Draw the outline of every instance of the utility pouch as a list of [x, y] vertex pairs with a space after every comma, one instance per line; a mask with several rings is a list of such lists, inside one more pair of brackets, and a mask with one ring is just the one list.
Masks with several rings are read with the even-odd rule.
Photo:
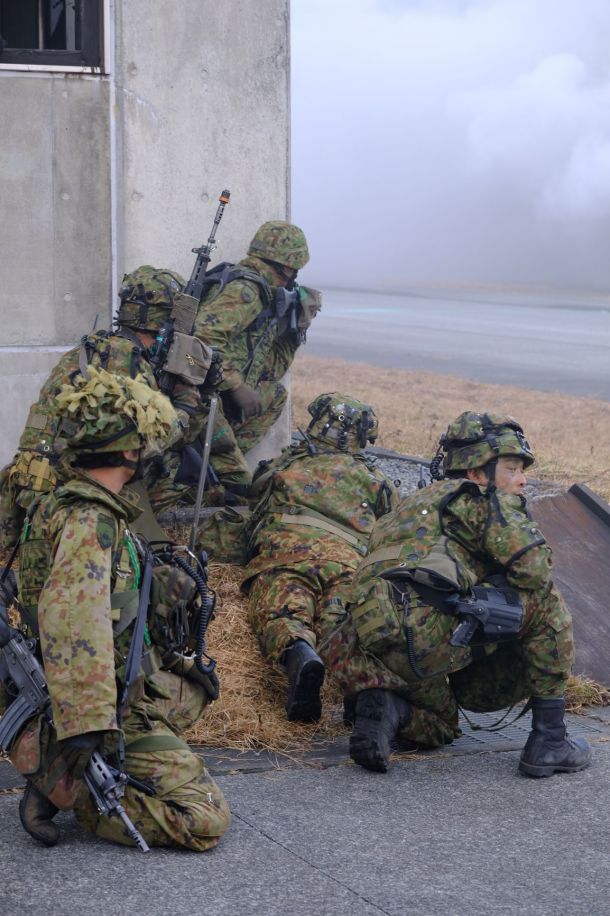
[[221, 563], [230, 563], [242, 566], [248, 562], [248, 548], [251, 525], [251, 512], [245, 507], [234, 508], [227, 506], [218, 509], [205, 516], [198, 527], [197, 536], [198, 549], [204, 548], [210, 559]]
[[458, 596], [447, 599], [445, 603], [447, 612], [459, 616], [461, 620], [451, 637], [450, 644], [454, 646], [465, 646], [473, 644], [481, 644], [498, 641], [504, 638], [514, 638], [521, 628], [523, 621], [523, 610], [517, 590], [508, 587], [500, 589], [477, 586], [472, 588], [470, 595], [465, 598]]
[[195, 648], [195, 636], [200, 610], [199, 596], [194, 580], [177, 567], [169, 564], [154, 567], [150, 598], [148, 626], [152, 641], [161, 651], [165, 665], [166, 657], [177, 651], [182, 652]]
[[349, 605], [349, 612], [361, 646], [364, 650], [373, 654], [382, 650], [387, 651], [389, 642], [400, 641], [402, 637], [402, 626], [397, 607], [392, 584], [384, 579], [376, 578], [369, 583], [368, 591], [362, 593], [354, 603]]
[[185, 383], [198, 386], [204, 383], [208, 370], [211, 366], [213, 355], [212, 348], [204, 344], [196, 337], [174, 330], [173, 338], [163, 369], [167, 373], [178, 376]]

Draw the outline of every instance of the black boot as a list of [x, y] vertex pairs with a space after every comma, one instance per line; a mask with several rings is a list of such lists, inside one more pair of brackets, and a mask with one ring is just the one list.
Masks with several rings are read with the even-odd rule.
[[400, 727], [406, 725], [411, 716], [411, 706], [405, 699], [391, 691], [376, 688], [362, 691], [357, 695], [355, 709], [355, 721], [353, 731], [350, 737], [350, 756], [358, 764], [368, 769], [380, 772], [386, 772], [389, 764], [390, 746]]
[[59, 828], [53, 823], [52, 818], [57, 814], [59, 809], [42, 794], [32, 783], [28, 782], [19, 805], [19, 813], [21, 822], [24, 828], [33, 838], [49, 847], [57, 844], [59, 837]]
[[564, 720], [565, 704], [564, 698], [532, 698], [532, 729], [520, 758], [519, 771], [529, 776], [540, 777], [552, 776], [556, 772], [576, 772], [589, 766], [591, 761], [591, 749], [587, 741], [581, 738], [572, 739], [567, 736]]
[[289, 720], [306, 722], [317, 721], [321, 715], [321, 707], [320, 692], [324, 679], [325, 672], [323, 663], [315, 651], [305, 640], [299, 639], [294, 642], [283, 655], [282, 663], [288, 673], [288, 691], [286, 703], [286, 710]]

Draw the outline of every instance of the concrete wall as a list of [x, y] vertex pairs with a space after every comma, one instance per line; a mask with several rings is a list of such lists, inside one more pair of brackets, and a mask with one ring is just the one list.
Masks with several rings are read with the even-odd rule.
[[[0, 403], [0, 465], [11, 459], [29, 407], [60, 351], [77, 343], [98, 315], [98, 326], [108, 326], [122, 273], [142, 263], [174, 268], [188, 277], [194, 260], [190, 249], [207, 241], [220, 191], [227, 186], [232, 195], [218, 234], [219, 246], [214, 259], [242, 258], [247, 242], [261, 221], [289, 216], [289, 0], [223, 0], [184, 0], [173, 6], [159, 0], [108, 1], [108, 73], [101, 74], [0, 71], [0, 121], [4, 128], [0, 154], [0, 384], [5, 395]], [[283, 444], [289, 427], [284, 417], [276, 433]]]

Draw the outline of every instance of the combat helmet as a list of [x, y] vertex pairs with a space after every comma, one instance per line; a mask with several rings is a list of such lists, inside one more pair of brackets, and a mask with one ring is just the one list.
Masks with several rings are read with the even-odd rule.
[[176, 294], [182, 291], [185, 285], [183, 278], [173, 271], [155, 268], [149, 265], [142, 265], [132, 272], [125, 274], [119, 292], [120, 304], [117, 316], [118, 324], [135, 330], [156, 332], [168, 318]]
[[62, 385], [56, 399], [57, 408], [61, 414], [60, 433], [67, 458], [80, 459], [84, 456], [94, 456], [103, 464], [122, 464], [122, 460], [111, 461], [100, 459], [101, 454], [111, 458], [111, 454], [133, 449], [144, 449], [149, 456], [162, 450], [176, 434], [178, 419], [170, 400], [158, 391], [153, 390], [140, 374], [134, 378], [124, 375], [116, 375], [105, 370], [88, 367], [86, 375], [76, 374], [72, 383]]
[[535, 461], [534, 455], [524, 435], [522, 427], [513, 417], [466, 411], [449, 425], [445, 434], [440, 438], [437, 452], [431, 463], [431, 475], [435, 479], [463, 477], [468, 468], [474, 469], [481, 468], [499, 457], [517, 457], [523, 459], [525, 469]]
[[378, 422], [374, 409], [370, 406], [355, 398], [337, 393], [328, 393], [317, 396], [307, 407], [312, 419], [307, 428], [307, 434], [314, 438], [328, 443], [342, 451], [352, 451], [365, 448], [367, 441], [373, 443], [377, 437]]
[[305, 235], [299, 227], [284, 221], [269, 221], [260, 226], [250, 243], [248, 254], [291, 268], [298, 271], [306, 265], [309, 260], [309, 253]]

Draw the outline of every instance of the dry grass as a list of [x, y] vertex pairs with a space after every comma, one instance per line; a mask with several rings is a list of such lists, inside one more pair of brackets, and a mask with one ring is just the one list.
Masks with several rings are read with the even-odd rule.
[[229, 565], [213, 564], [210, 568], [210, 580], [219, 596], [216, 617], [208, 631], [210, 651], [217, 662], [221, 680], [221, 693], [219, 699], [211, 705], [205, 716], [188, 734], [189, 742], [242, 750], [263, 748], [278, 753], [298, 752], [308, 746], [313, 739], [329, 738], [345, 732], [342, 722], [342, 705], [338, 693], [327, 685], [324, 689], [324, 715], [319, 723], [308, 725], [289, 722], [283, 708], [286, 678], [274, 670], [262, 657], [256, 640], [247, 625], [247, 601], [239, 591], [240, 570]]
[[380, 420], [380, 434], [377, 445], [407, 454], [432, 458], [438, 439], [452, 419], [465, 410], [482, 410], [515, 416], [523, 426], [537, 458], [531, 475], [565, 484], [584, 482], [604, 498], [610, 501], [610, 403], [590, 397], [578, 397], [519, 388], [515, 386], [491, 384], [417, 371], [402, 371], [340, 361], [331, 361], [299, 354], [292, 368], [292, 392], [294, 425], [305, 426], [310, 418], [305, 407], [320, 392], [337, 391], [363, 399], [374, 406]]

